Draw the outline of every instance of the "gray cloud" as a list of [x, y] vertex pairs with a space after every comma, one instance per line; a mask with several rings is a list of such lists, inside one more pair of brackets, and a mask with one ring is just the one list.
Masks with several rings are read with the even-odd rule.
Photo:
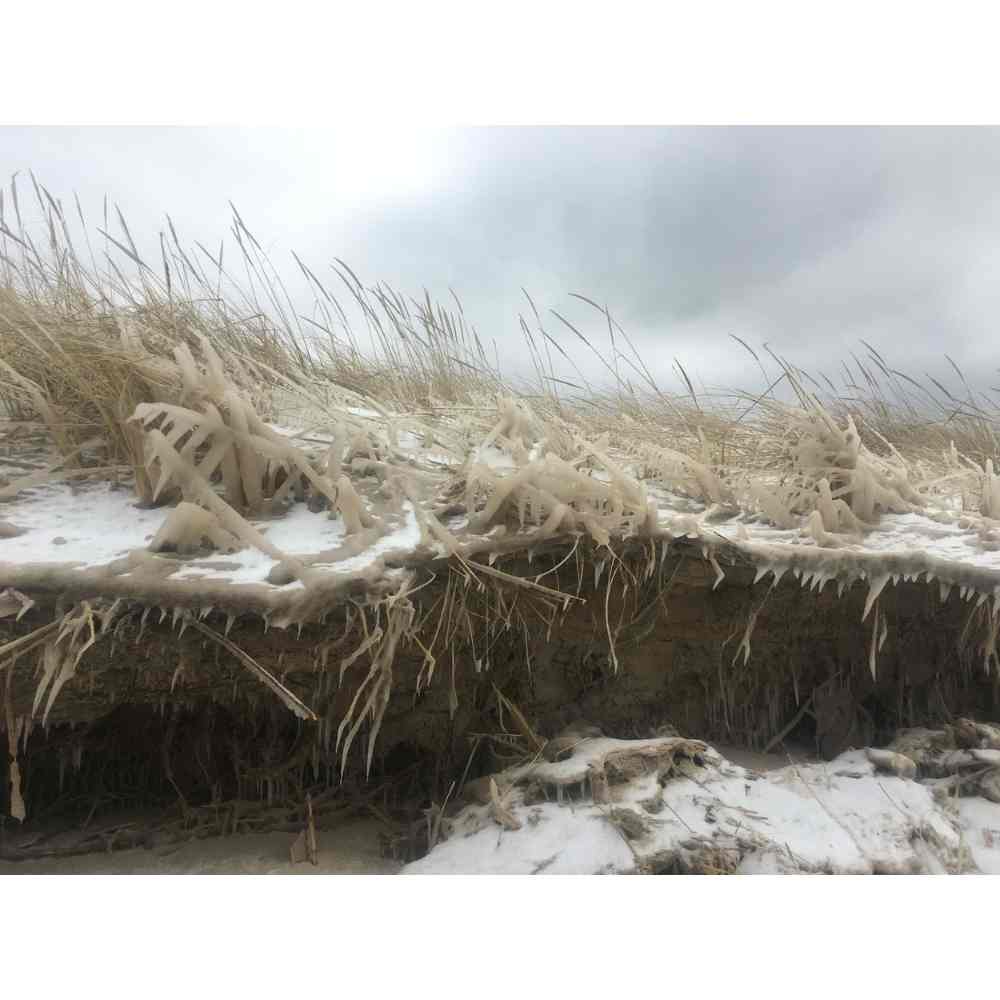
[[523, 285], [540, 304], [564, 311], [599, 335], [600, 319], [567, 297], [576, 290], [608, 305], [658, 373], [668, 373], [674, 355], [708, 381], [732, 383], [745, 377], [746, 360], [727, 335], [770, 344], [806, 368], [830, 369], [864, 338], [906, 369], [939, 371], [946, 351], [980, 380], [992, 380], [1000, 253], [1000, 131], [989, 129], [494, 129], [401, 133], [390, 128], [364, 135], [286, 130], [0, 130], [0, 150], [6, 171], [32, 169], [57, 194], [77, 191], [96, 219], [104, 192], [120, 203], [134, 229], [154, 233], [168, 210], [184, 235], [218, 244], [227, 227], [229, 198], [280, 262], [294, 248], [318, 270], [338, 255], [369, 280], [385, 279], [409, 292], [455, 290], [482, 333], [516, 359]]

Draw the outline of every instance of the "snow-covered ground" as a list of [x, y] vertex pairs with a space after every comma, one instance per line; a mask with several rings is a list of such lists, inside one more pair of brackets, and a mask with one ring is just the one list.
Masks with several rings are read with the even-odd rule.
[[495, 776], [495, 792], [465, 806], [454, 821], [447, 840], [404, 870], [404, 874], [489, 873], [495, 874], [672, 872], [813, 873], [977, 872], [1000, 874], [1000, 805], [979, 796], [957, 797], [944, 791], [940, 782], [916, 780], [878, 771], [863, 750], [848, 752], [829, 762], [793, 763], [767, 772], [738, 766], [703, 744], [674, 738], [638, 741], [591, 738], [580, 741], [568, 761], [542, 762]]
[[[832, 552], [821, 548], [801, 530], [778, 529], [754, 517], [739, 515], [724, 519], [708, 515], [692, 501], [662, 493], [654, 496], [660, 505], [659, 524], [665, 537], [680, 536], [702, 541], [707, 553], [720, 544], [742, 549], [756, 561], [766, 563], [785, 554], [816, 561], [817, 572], [857, 556], [856, 568], [870, 564], [869, 578], [877, 574], [880, 556], [906, 557], [905, 571], [924, 565], [928, 574], [960, 583], [970, 568], [1000, 586], [1000, 547], [984, 546], [979, 531], [956, 518], [945, 520], [919, 514], [883, 515], [876, 528], [854, 543], [848, 542]], [[33, 487], [0, 505], [0, 566], [58, 566], [86, 571], [107, 566], [137, 550], [147, 549], [171, 509], [139, 507], [131, 490], [103, 484], [53, 484]], [[318, 572], [357, 573], [383, 556], [411, 553], [423, 542], [437, 549], [433, 540], [424, 536], [416, 512], [408, 503], [364, 549], [351, 548], [340, 518], [296, 502], [282, 515], [267, 519], [251, 519], [251, 523], [274, 546], [292, 558], [335, 553], [312, 564]], [[279, 562], [265, 553], [246, 548], [234, 553], [216, 553], [183, 559], [173, 555], [163, 555], [178, 567], [163, 578], [180, 582], [197, 578], [268, 586], [268, 576]], [[448, 527], [462, 540], [467, 519], [447, 520]]]
[[[919, 552], [946, 563], [979, 567], [1000, 573], [1000, 546], [984, 544], [980, 532], [958, 515], [943, 510], [931, 513], [883, 514], [873, 529], [857, 539], [843, 541], [837, 551], [908, 555]], [[729, 540], [755, 543], [796, 545], [808, 550], [819, 548], [816, 542], [800, 529], [780, 529], [756, 518], [738, 517], [712, 525], [715, 531]]]
[[[73, 487], [61, 484], [26, 489], [16, 500], [0, 506], [0, 518], [19, 532], [0, 536], [0, 565], [59, 565], [79, 570], [92, 570], [112, 564], [135, 550], [147, 549], [172, 508], [141, 508], [130, 489], [116, 489], [104, 483]], [[312, 512], [304, 503], [294, 504], [278, 518], [250, 520], [253, 525], [268, 541], [290, 557], [310, 556], [338, 549], [346, 540], [343, 522], [325, 512]], [[268, 577], [279, 561], [262, 552], [247, 547], [235, 553], [216, 553], [183, 559], [171, 554], [160, 557], [178, 567], [163, 578], [170, 580], [203, 579], [227, 581], [234, 584], [254, 583], [269, 586]], [[315, 570], [331, 572], [358, 572], [387, 554], [411, 552], [422, 540], [413, 506], [404, 503], [402, 516], [360, 553], [314, 563]]]

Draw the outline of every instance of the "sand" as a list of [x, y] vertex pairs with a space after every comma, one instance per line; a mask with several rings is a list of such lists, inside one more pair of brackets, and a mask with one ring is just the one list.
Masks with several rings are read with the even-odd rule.
[[372, 820], [362, 819], [343, 823], [331, 829], [318, 831], [318, 865], [303, 863], [292, 865], [289, 860], [289, 851], [294, 835], [287, 833], [246, 834], [197, 840], [150, 850], [139, 848], [120, 851], [18, 862], [0, 861], [0, 875], [149, 874], [393, 874], [399, 871], [401, 864], [382, 857], [378, 837], [379, 825]]

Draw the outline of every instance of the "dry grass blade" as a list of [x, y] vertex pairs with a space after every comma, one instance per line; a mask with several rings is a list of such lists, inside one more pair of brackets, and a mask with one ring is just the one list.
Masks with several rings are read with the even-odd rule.
[[505, 829], [512, 831], [521, 829], [521, 823], [506, 804], [500, 793], [495, 779], [491, 776], [489, 780], [489, 790], [491, 814], [495, 821]]
[[530, 725], [519, 708], [497, 688], [494, 683], [493, 688], [498, 699], [505, 709], [511, 716], [517, 729], [527, 741], [532, 753], [540, 753], [548, 742], [536, 733]]
[[290, 861], [293, 865], [307, 861], [314, 866], [318, 865], [318, 853], [316, 831], [311, 794], [306, 794], [306, 824], [293, 843], [290, 850]]
[[0, 645], [0, 669], [7, 667], [15, 658], [36, 648], [48, 640], [51, 635], [57, 631], [61, 624], [61, 620], [56, 620], [40, 627], [25, 635]]
[[227, 638], [190, 615], [187, 620], [189, 625], [217, 643], [229, 652], [260, 681], [272, 690], [287, 707], [298, 717], [307, 721], [318, 721], [318, 716], [306, 704], [254, 659]]

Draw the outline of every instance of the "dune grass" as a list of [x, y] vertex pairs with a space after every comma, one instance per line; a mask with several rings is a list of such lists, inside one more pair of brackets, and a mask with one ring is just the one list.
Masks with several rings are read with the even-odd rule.
[[[286, 281], [234, 208], [230, 236], [236, 252], [183, 245], [169, 217], [159, 237], [159, 260], [144, 260], [124, 218], [106, 204], [100, 225], [91, 226], [76, 200], [71, 214], [35, 177], [16, 179], [0, 195], [0, 404], [11, 426], [42, 421], [67, 467], [83, 462], [117, 475], [130, 469], [140, 495], [147, 496], [143, 434], [129, 419], [140, 404], [182, 402], [185, 390], [176, 349], [202, 357], [207, 346], [223, 359], [226, 376], [266, 419], [277, 396], [307, 399], [314, 410], [332, 395], [388, 413], [450, 417], [486, 426], [495, 419], [497, 398], [518, 399], [542, 420], [651, 463], [673, 462], [695, 475], [737, 485], [737, 501], [757, 505], [740, 480], [762, 475], [777, 483], [797, 474], [795, 429], [824, 413], [841, 428], [852, 422], [864, 448], [875, 458], [905, 468], [917, 487], [954, 479], [972, 492], [974, 479], [988, 479], [987, 462], [997, 457], [999, 411], [993, 394], [974, 391], [954, 364], [955, 389], [932, 377], [915, 378], [894, 367], [873, 345], [861, 344], [835, 382], [734, 337], [731, 344], [761, 376], [763, 391], [719, 388], [699, 392], [681, 361], [675, 361], [676, 387], [665, 389], [610, 311], [583, 295], [575, 296], [594, 321], [585, 328], [553, 310], [546, 313], [525, 293], [525, 311], [512, 322], [511, 341], [524, 344], [531, 372], [505, 373], [498, 344], [482, 340], [457, 299], [448, 303], [406, 296], [381, 283], [368, 288], [342, 260], [331, 263], [329, 282], [293, 253], [291, 267], [313, 298], [307, 309], [290, 295]], [[703, 481], [703, 500], [721, 500]]]

